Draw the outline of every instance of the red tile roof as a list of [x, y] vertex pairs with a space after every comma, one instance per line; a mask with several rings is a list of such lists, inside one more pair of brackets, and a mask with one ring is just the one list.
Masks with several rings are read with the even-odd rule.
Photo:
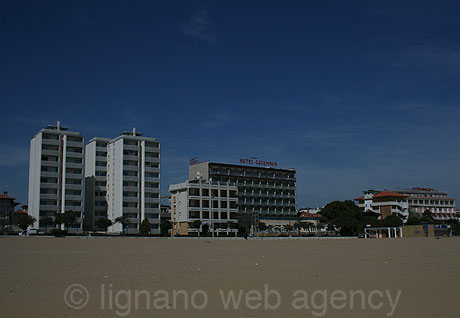
[[356, 198], [353, 200], [359, 201], [360, 200], [364, 200], [364, 196], [360, 196], [362, 197]]
[[13, 213], [24, 214], [28, 214], [26, 211], [22, 210], [18, 210]]
[[318, 213], [312, 213], [305, 211], [304, 211], [300, 213], [299, 217], [302, 218], [319, 218], [322, 216]]
[[374, 198], [383, 197], [409, 197], [406, 195], [401, 194], [386, 190], [383, 191], [379, 192], [378, 194], [374, 195]]
[[7, 195], [0, 194], [0, 199], [15, 200], [16, 198], [11, 197]]

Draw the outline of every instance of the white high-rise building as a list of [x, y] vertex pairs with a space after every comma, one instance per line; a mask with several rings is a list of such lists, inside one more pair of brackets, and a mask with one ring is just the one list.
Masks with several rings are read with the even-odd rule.
[[44, 231], [45, 227], [39, 221], [45, 217], [50, 217], [54, 220], [57, 213], [63, 213], [67, 211], [74, 211], [79, 215], [75, 224], [69, 227], [69, 232], [79, 232], [81, 229], [81, 217], [83, 201], [83, 176], [84, 166], [83, 162], [84, 150], [84, 137], [77, 132], [73, 132], [69, 131], [58, 122], [56, 126], [51, 125], [39, 131], [31, 140], [30, 145], [29, 184], [28, 202], [29, 214], [37, 220], [32, 226]]
[[[160, 143], [154, 138], [144, 137], [133, 128], [133, 132], [125, 132], [113, 139], [97, 138], [92, 139], [86, 147], [86, 164], [87, 168], [85, 176], [87, 183], [87, 216], [93, 228], [98, 218], [105, 217], [114, 222], [116, 218], [123, 216], [129, 221], [127, 233], [138, 233], [143, 220], [148, 219], [151, 225], [151, 234], [160, 234]], [[108, 228], [110, 232], [122, 232], [122, 226], [119, 222]]]

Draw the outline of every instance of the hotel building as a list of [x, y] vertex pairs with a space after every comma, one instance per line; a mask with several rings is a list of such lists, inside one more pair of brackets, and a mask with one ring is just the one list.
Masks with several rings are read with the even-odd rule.
[[[85, 177], [88, 182], [88, 189], [86, 194], [88, 221], [88, 227], [94, 227], [98, 218], [105, 217], [114, 222], [116, 218], [123, 216], [128, 220], [127, 233], [138, 233], [143, 220], [148, 219], [151, 225], [151, 234], [160, 234], [160, 143], [154, 138], [144, 137], [133, 128], [133, 132], [125, 132], [113, 139], [99, 138], [92, 139], [86, 147], [87, 153], [85, 158], [87, 167]], [[111, 232], [122, 232], [122, 225], [118, 222], [107, 229]]]
[[426, 210], [430, 210], [434, 219], [439, 220], [456, 219], [456, 207], [454, 198], [448, 196], [447, 193], [430, 188], [425, 188], [415, 187], [411, 189], [394, 190], [394, 192], [406, 195], [408, 198], [409, 210], [417, 213], [421, 216]]
[[29, 186], [28, 200], [29, 214], [37, 220], [32, 227], [42, 230], [46, 228], [40, 224], [40, 220], [45, 217], [50, 217], [54, 220], [57, 213], [63, 213], [67, 211], [72, 211], [77, 212], [78, 216], [75, 224], [69, 227], [69, 232], [80, 232], [81, 228], [81, 218], [83, 198], [83, 175], [84, 137], [77, 132], [69, 131], [58, 122], [56, 126], [51, 125], [39, 131], [32, 139], [30, 143]]
[[171, 208], [172, 235], [188, 235], [193, 232], [210, 232], [219, 235], [219, 233], [237, 233], [238, 221], [237, 216], [238, 210], [237, 203], [238, 199], [237, 194], [237, 187], [223, 182], [208, 182], [201, 180], [192, 180], [177, 184], [169, 185]]
[[402, 194], [386, 190], [384, 191], [366, 190], [368, 191], [364, 191], [364, 196], [354, 199], [359, 207], [362, 208], [365, 213], [372, 213], [377, 214], [379, 219], [384, 219], [390, 215], [395, 214], [401, 217], [405, 221], [409, 215], [408, 206], [407, 195]]
[[252, 216], [253, 224], [257, 224], [261, 219], [268, 218], [287, 218], [296, 216], [296, 181], [294, 169], [280, 169], [269, 167], [262, 167], [217, 163], [207, 161], [190, 165], [189, 170], [189, 180], [196, 180], [211, 181], [218, 184], [228, 184], [237, 186], [238, 194], [238, 212], [240, 216]]

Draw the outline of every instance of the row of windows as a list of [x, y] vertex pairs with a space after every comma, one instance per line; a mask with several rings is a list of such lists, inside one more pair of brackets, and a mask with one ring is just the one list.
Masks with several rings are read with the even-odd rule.
[[409, 200], [407, 201], [411, 204], [432, 204], [449, 205], [453, 205], [454, 203], [454, 201], [434, 200]]

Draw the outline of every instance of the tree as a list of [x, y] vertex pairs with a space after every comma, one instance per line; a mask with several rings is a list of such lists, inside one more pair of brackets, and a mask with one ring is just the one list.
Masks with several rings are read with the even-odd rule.
[[456, 219], [450, 219], [445, 221], [447, 225], [448, 224], [451, 225], [452, 233], [452, 235], [460, 235], [460, 222]]
[[363, 231], [364, 226], [362, 221], [363, 215], [361, 209], [357, 206], [350, 200], [343, 201], [334, 201], [328, 204], [319, 212], [322, 217], [322, 221], [327, 223], [331, 228], [331, 225], [340, 229], [340, 235], [345, 236], [352, 236]]
[[14, 224], [16, 225], [24, 231], [28, 229], [28, 227], [32, 225], [36, 220], [35, 218], [27, 214], [23, 213], [15, 213], [13, 219]]
[[122, 226], [122, 230], [125, 235], [126, 233], [126, 231], [125, 231], [130, 223], [129, 219], [125, 218], [124, 216], [120, 216], [115, 219], [115, 223], [120, 223]]
[[8, 225], [8, 221], [7, 220], [2, 218], [1, 220], [0, 218], [0, 232], [3, 234], [5, 231]]
[[400, 217], [399, 217], [395, 214], [391, 214], [393, 215], [390, 215], [384, 219], [380, 221], [380, 225], [384, 227], [398, 227], [402, 225], [403, 223]]
[[432, 212], [428, 209], [426, 209], [423, 213], [422, 215], [421, 222], [426, 223], [433, 223], [434, 221], [434, 216]]
[[258, 225], [258, 230], [261, 231], [265, 231], [267, 229], [267, 225], [263, 222], [259, 222]]
[[48, 227], [53, 225], [54, 222], [52, 218], [48, 216], [49, 217], [44, 217], [40, 219], [40, 225], [46, 226], [45, 227], [45, 233], [48, 232]]
[[77, 213], [73, 211], [69, 210], [70, 211], [66, 211], [63, 213], [58, 213], [56, 216], [54, 223], [57, 225], [65, 224], [64, 225], [65, 229], [68, 230], [69, 227], [75, 223], [77, 217]]
[[290, 224], [288, 224], [284, 226], [287, 231], [289, 232], [293, 230], [293, 226]]
[[146, 218], [141, 222], [140, 229], [140, 234], [143, 235], [149, 235], [151, 231], [151, 225], [147, 218]]
[[303, 224], [299, 221], [298, 221], [294, 223], [293, 228], [297, 230], [298, 234], [299, 235], [300, 235], [300, 231], [303, 227]]
[[420, 225], [421, 223], [421, 219], [419, 217], [415, 216], [409, 216], [405, 224], [406, 225]]
[[107, 234], [108, 227], [112, 226], [113, 224], [114, 223], [110, 220], [106, 218], [103, 217], [96, 220], [96, 226], [101, 229], [105, 230], [106, 234]]
[[167, 235], [169, 230], [172, 229], [172, 225], [170, 220], [166, 219], [162, 219], [160, 225], [161, 236], [162, 235]]

